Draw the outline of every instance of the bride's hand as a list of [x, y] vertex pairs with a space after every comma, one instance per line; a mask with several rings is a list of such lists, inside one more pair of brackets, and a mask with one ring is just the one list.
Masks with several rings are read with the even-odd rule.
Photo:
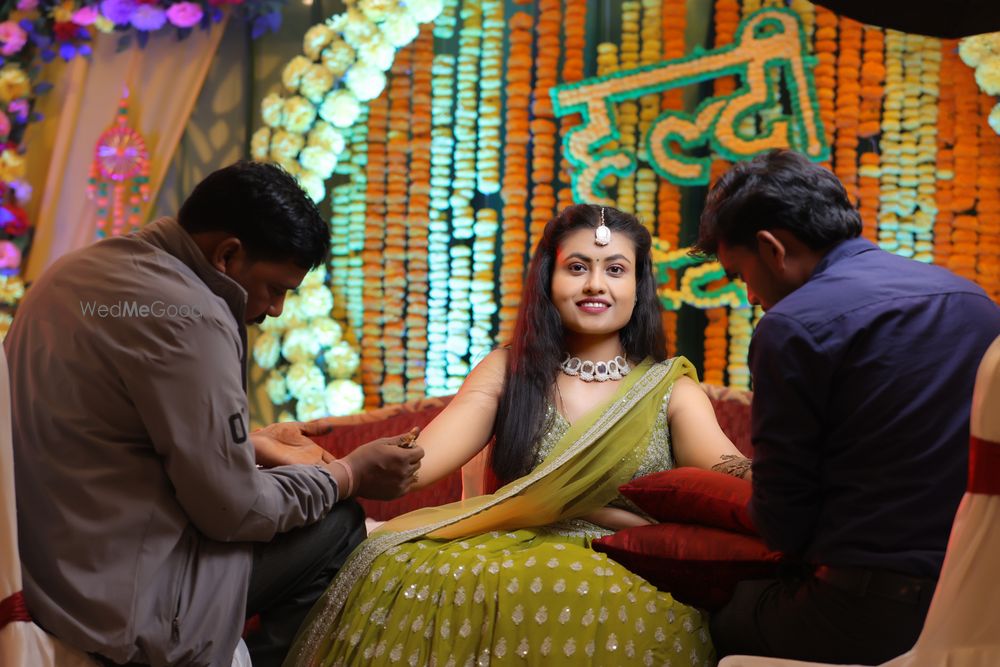
[[633, 527], [647, 525], [653, 525], [650, 521], [632, 512], [618, 508], [610, 507], [603, 507], [581, 518], [600, 526], [612, 530], [620, 530]]

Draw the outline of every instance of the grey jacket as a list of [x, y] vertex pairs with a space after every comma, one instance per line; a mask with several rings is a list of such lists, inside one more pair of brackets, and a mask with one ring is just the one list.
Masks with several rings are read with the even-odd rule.
[[19, 538], [27, 603], [39, 624], [68, 643], [119, 662], [136, 661], [159, 665], [229, 665], [243, 625], [254, 542], [318, 520], [337, 502], [337, 485], [326, 472], [314, 466], [288, 466], [259, 471], [247, 432], [245, 291], [211, 266], [178, 223], [164, 218], [132, 236], [106, 240], [62, 258], [29, 289], [4, 344], [10, 365]]

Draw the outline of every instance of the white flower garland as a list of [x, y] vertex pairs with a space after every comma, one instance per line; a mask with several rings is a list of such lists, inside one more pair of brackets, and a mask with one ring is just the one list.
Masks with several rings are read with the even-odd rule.
[[[363, 245], [364, 211], [364, 164], [341, 163], [353, 125], [366, 120], [364, 102], [378, 97], [386, 86], [385, 72], [391, 68], [396, 50], [410, 43], [418, 34], [420, 24], [432, 21], [446, 8], [442, 0], [346, 0], [346, 11], [308, 29], [303, 38], [303, 54], [293, 57], [282, 70], [282, 82], [287, 94], [269, 93], [261, 103], [262, 126], [251, 137], [251, 154], [256, 161], [275, 161], [295, 176], [308, 195], [318, 203], [327, 197], [325, 182], [336, 172], [351, 175], [351, 187], [345, 193], [346, 211], [333, 222], [343, 226], [336, 241], [349, 247], [334, 268], [344, 287], [360, 294], [360, 256], [352, 267], [352, 252], [359, 253]], [[298, 291], [287, 296], [282, 317], [265, 321], [254, 348], [254, 363], [271, 370], [265, 385], [270, 401], [279, 406], [295, 399], [294, 411], [282, 411], [281, 419], [306, 419], [361, 410], [365, 401], [361, 387], [349, 379], [358, 368], [359, 355], [343, 338], [342, 326], [330, 317], [335, 301], [325, 269], [310, 273]], [[359, 314], [354, 314], [355, 325], [360, 326]]]

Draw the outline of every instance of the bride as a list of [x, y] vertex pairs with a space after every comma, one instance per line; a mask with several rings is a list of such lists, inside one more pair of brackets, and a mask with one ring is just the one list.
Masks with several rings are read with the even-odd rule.
[[487, 474], [490, 493], [441, 507], [417, 510], [386, 523], [360, 545], [308, 617], [285, 664], [328, 665], [433, 665], [578, 664], [703, 665], [715, 663], [704, 614], [680, 603], [588, 546], [593, 538], [650, 521], [618, 493], [618, 486], [632, 478], [679, 465], [721, 469], [741, 476], [749, 466], [718, 426], [710, 401], [698, 385], [692, 365], [684, 358], [665, 359], [665, 342], [650, 256], [651, 236], [633, 216], [611, 208], [576, 204], [549, 221], [529, 268], [512, 344], [492, 352], [473, 369], [453, 401], [420, 435], [417, 442], [426, 452], [415, 487], [426, 486], [464, 465], [493, 441]]

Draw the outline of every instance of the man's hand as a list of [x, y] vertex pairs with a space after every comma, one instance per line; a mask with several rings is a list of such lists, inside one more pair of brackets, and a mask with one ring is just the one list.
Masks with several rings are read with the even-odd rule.
[[308, 436], [321, 435], [329, 431], [331, 427], [311, 422], [284, 422], [271, 425], [253, 432], [250, 437], [254, 447], [257, 464], [266, 467], [294, 464], [318, 464], [334, 460], [334, 456], [314, 443]]
[[351, 466], [355, 480], [354, 495], [372, 499], [386, 500], [395, 498], [405, 494], [416, 481], [421, 458], [424, 454], [423, 449], [412, 444], [419, 432], [419, 428], [415, 427], [408, 433], [386, 438], [382, 438], [360, 446], [344, 457], [342, 461]]

